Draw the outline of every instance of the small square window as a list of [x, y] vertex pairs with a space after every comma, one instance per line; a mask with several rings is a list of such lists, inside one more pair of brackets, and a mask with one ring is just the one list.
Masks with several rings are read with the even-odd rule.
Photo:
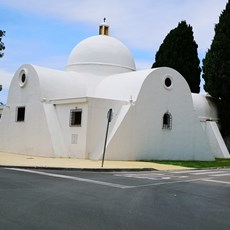
[[16, 121], [19, 122], [23, 122], [25, 119], [25, 107], [19, 107], [17, 108], [17, 112]]
[[82, 114], [82, 110], [80, 109], [74, 109], [70, 111], [70, 127], [75, 126], [81, 126]]

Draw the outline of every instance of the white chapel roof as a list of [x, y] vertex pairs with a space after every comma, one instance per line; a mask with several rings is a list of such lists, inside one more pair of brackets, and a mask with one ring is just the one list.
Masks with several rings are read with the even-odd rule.
[[145, 70], [137, 71], [125, 73], [112, 75], [107, 77], [100, 82], [97, 87], [95, 92], [94, 97], [99, 98], [105, 98], [115, 100], [122, 100], [126, 101], [133, 100], [135, 101], [137, 98], [143, 83], [150, 73], [154, 72], [157, 69], [149, 69]]
[[69, 57], [67, 65], [67, 70], [82, 72], [90, 72], [94, 74], [101, 74], [107, 75], [125, 72], [129, 72], [135, 70], [136, 70], [135, 63], [130, 51], [123, 43], [116, 39], [112, 37], [104, 35], [96, 35], [98, 36], [93, 36], [86, 39], [80, 42], [72, 51]]
[[218, 115], [217, 110], [216, 101], [213, 97], [209, 96], [207, 96], [199, 94], [192, 93], [192, 96], [194, 108], [200, 118], [201, 119], [208, 120], [206, 119], [214, 120], [218, 120]]
[[[89, 94], [92, 95], [91, 91], [95, 91], [94, 90], [100, 79], [99, 77], [86, 73], [83, 74], [72, 71], [63, 71], [51, 69], [44, 67], [29, 64], [25, 64], [20, 67], [16, 72], [11, 82], [8, 97], [8, 102], [11, 102], [16, 99], [16, 97], [20, 98], [16, 92], [21, 93], [28, 93], [32, 91], [34, 96], [35, 94], [42, 99], [53, 100], [57, 99], [80, 98], [85, 97]], [[20, 76], [23, 71], [26, 75], [26, 83], [22, 88], [20, 85], [21, 83]]]

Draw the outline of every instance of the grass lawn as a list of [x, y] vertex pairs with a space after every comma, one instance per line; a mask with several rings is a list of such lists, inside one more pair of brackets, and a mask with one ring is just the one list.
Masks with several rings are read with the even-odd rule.
[[186, 167], [197, 168], [217, 167], [230, 167], [230, 159], [217, 159], [214, 161], [166, 161], [168, 160], [162, 161], [150, 161], [152, 162], [162, 164], [166, 164], [182, 166]]

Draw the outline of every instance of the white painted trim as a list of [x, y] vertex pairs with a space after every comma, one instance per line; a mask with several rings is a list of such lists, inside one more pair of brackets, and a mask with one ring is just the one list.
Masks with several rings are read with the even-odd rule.
[[48, 100], [44, 99], [49, 103], [54, 104], [71, 104], [80, 103], [84, 103], [88, 102], [88, 98], [87, 97], [83, 97], [81, 98], [73, 98], [57, 99]]
[[78, 63], [68, 64], [68, 68], [69, 67], [80, 65], [103, 65], [107, 66], [118, 67], [133, 70], [131, 71], [136, 71], [136, 69], [134, 68], [132, 68], [128, 66], [121, 65], [109, 63], [99, 62], [76, 62]]

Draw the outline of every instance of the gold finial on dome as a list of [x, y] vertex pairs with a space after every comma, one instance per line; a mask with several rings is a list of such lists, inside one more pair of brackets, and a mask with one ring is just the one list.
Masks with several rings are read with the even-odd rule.
[[108, 37], [109, 33], [109, 26], [105, 23], [106, 19], [107, 18], [102, 19], [105, 21], [101, 24], [100, 23], [99, 30], [99, 35], [107, 35]]

